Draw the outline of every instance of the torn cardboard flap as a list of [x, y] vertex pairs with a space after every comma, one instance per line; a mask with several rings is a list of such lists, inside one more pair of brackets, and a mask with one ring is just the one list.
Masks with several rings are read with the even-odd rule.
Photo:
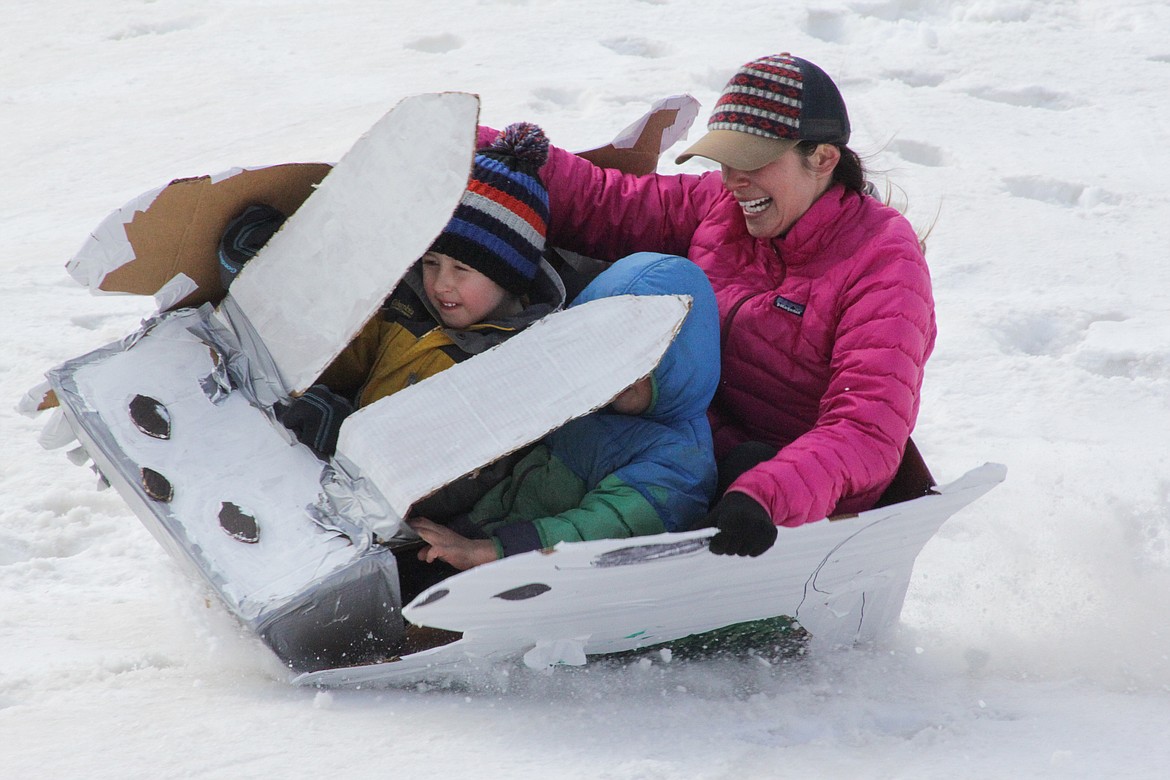
[[40, 412], [57, 407], [59, 402], [54, 392], [47, 381], [43, 381], [28, 390], [16, 405], [15, 410], [28, 417], [36, 417]]
[[[103, 219], [66, 267], [72, 277], [94, 292], [154, 295], [166, 290], [159, 300], [160, 312], [218, 302], [225, 293], [219, 281], [217, 247], [228, 222], [250, 204], [265, 203], [289, 216], [300, 207], [333, 166], [328, 163], [287, 163], [267, 167], [230, 169], [220, 173], [179, 179], [139, 195]], [[598, 166], [638, 175], [655, 172], [660, 153], [685, 136], [698, 113], [699, 102], [687, 94], [659, 99], [643, 116], [617, 134], [611, 143], [578, 153]], [[178, 274], [184, 274], [191, 281], [172, 282]]]
[[658, 159], [661, 153], [685, 136], [698, 114], [699, 102], [690, 95], [680, 95], [662, 99], [656, 102], [646, 114], [616, 135], [613, 141], [606, 145], [577, 153], [583, 158], [602, 168], [609, 168], [636, 175], [652, 174], [657, 168]]
[[297, 210], [332, 166], [327, 163], [292, 163], [248, 170], [240, 168], [212, 176], [177, 179], [164, 187], [145, 193], [108, 216], [66, 268], [73, 277], [94, 291], [155, 295], [181, 273], [193, 279], [196, 289], [169, 304], [166, 309], [197, 306], [205, 302], [218, 302], [224, 292], [219, 280], [217, 248], [228, 222], [250, 204], [265, 203], [288, 215]]

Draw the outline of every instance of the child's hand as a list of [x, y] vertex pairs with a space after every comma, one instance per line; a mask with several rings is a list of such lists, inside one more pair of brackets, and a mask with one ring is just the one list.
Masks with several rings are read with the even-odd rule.
[[418, 551], [418, 560], [430, 563], [440, 559], [458, 569], [463, 570], [498, 559], [494, 543], [489, 540], [479, 540], [469, 539], [450, 529], [422, 517], [409, 520], [409, 524], [428, 545]]
[[321, 460], [326, 460], [335, 453], [341, 425], [345, 418], [354, 412], [354, 406], [345, 398], [321, 384], [316, 384], [307, 389], [302, 395], [293, 399], [286, 405], [277, 405], [275, 412], [278, 420], [295, 435], [298, 440], [309, 447]]

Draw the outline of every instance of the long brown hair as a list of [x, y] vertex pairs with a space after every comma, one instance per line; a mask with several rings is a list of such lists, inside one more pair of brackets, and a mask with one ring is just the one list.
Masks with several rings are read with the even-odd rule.
[[[863, 195], [872, 194], [887, 205], [894, 206], [891, 188], [888, 183], [885, 194], [882, 198], [871, 183], [867, 181], [867, 171], [859, 155], [847, 146], [840, 144], [834, 144], [840, 152], [840, 160], [834, 169], [831, 183], [843, 185], [846, 189]], [[916, 229], [920, 249], [925, 255], [926, 241], [937, 223], [940, 214], [936, 213], [930, 224], [925, 230]], [[809, 158], [820, 144], [812, 141], [800, 141], [795, 148], [796, 152], [804, 158]], [[904, 212], [904, 208], [894, 207]]]

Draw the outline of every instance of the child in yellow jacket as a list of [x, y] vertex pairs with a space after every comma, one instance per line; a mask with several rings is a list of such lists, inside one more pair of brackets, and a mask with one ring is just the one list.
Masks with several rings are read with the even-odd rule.
[[[280, 411], [280, 420], [322, 459], [333, 455], [342, 421], [352, 412], [498, 344], [564, 304], [565, 292], [560, 278], [544, 258], [548, 216], [548, 196], [537, 171], [547, 158], [548, 142], [539, 126], [520, 122], [505, 129], [492, 144], [476, 153], [468, 186], [449, 224], [383, 305], [380, 315], [370, 321], [311, 388]], [[281, 224], [284, 216], [253, 206], [228, 228], [220, 248], [221, 269], [229, 273], [257, 251]]]

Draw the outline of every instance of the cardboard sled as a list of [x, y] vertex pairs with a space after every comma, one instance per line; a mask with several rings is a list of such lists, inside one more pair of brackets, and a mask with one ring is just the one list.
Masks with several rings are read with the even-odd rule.
[[927, 495], [853, 515], [782, 529], [783, 541], [755, 559], [713, 555], [706, 549], [711, 530], [643, 537], [560, 544], [551, 550], [515, 556], [465, 571], [426, 590], [403, 609], [408, 622], [438, 629], [446, 642], [386, 662], [307, 673], [294, 679], [297, 684], [327, 687], [406, 684], [459, 677], [505, 658], [522, 657], [526, 666], [580, 665], [589, 657], [659, 646], [726, 626], [782, 615], [791, 616], [810, 634], [810, 651], [874, 641], [897, 622], [917, 554], [948, 518], [993, 488], [1006, 476], [1003, 465], [986, 464]]
[[[71, 274], [95, 291], [164, 295], [159, 315], [121, 341], [67, 362], [49, 373], [50, 399], [62, 402], [59, 413], [106, 480], [113, 485], [166, 548], [213, 588], [223, 603], [297, 672], [350, 665], [384, 657], [396, 647], [403, 630], [396, 565], [389, 549], [373, 543], [372, 527], [397, 521], [417, 496], [401, 486], [431, 477], [359, 435], [344, 436], [349, 473], [340, 474], [300, 445], [273, 418], [271, 404], [306, 385], [360, 327], [447, 222], [466, 184], [472, 153], [477, 100], [452, 93], [404, 101], [367, 133], [337, 165], [293, 164], [176, 180], [135, 200], [107, 217], [67, 267]], [[612, 376], [585, 356], [551, 367], [574, 386], [567, 412], [549, 408], [546, 417], [530, 414], [508, 443], [500, 436], [469, 443], [443, 464], [461, 475], [504, 453], [492, 448], [516, 448], [607, 402], [627, 385], [652, 369], [687, 310], [685, 301], [629, 302], [582, 344], [601, 344], [631, 332], [646, 336], [643, 350]], [[227, 222], [245, 206], [266, 202], [292, 217], [241, 274], [226, 297], [218, 278], [216, 247]], [[690, 124], [694, 100], [668, 99], [597, 154], [643, 169]], [[494, 381], [517, 381], [517, 366], [480, 359], [426, 383], [432, 393], [457, 393], [460, 376], [480, 389]], [[357, 415], [374, 435], [391, 425], [396, 439], [410, 438], [409, 425], [426, 417], [406, 410], [402, 424], [384, 419], [397, 407], [408, 408], [416, 392], [399, 393], [388, 413], [376, 404]], [[323, 346], [310, 343], [327, 308], [339, 313], [342, 336]], [[275, 354], [271, 348], [307, 322], [314, 331]], [[317, 297], [312, 321], [290, 300], [306, 292]], [[624, 337], [597, 354], [608, 360], [633, 343]], [[489, 429], [502, 412], [480, 407], [478, 423]], [[354, 307], [345, 289], [359, 290], [368, 300]], [[370, 246], [394, 249], [388, 258], [362, 251]], [[508, 360], [508, 350], [494, 350], [492, 360]], [[341, 289], [330, 299], [324, 283]], [[329, 279], [314, 279], [324, 266]], [[512, 397], [503, 387], [494, 397]]]
[[[705, 548], [712, 531], [558, 546], [555, 551], [516, 556], [455, 575], [402, 607], [394, 555], [375, 541], [374, 529], [395, 525], [416, 497], [603, 404], [654, 366], [686, 312], [685, 300], [606, 300], [554, 315], [496, 348], [361, 411], [372, 435], [344, 428], [338, 461], [325, 465], [272, 418], [272, 402], [304, 385], [326, 357], [321, 344], [270, 355], [268, 341], [285, 336], [280, 283], [314, 290], [314, 250], [307, 214], [332, 222], [349, 218], [398, 253], [373, 271], [338, 268], [337, 288], [361, 284], [368, 300], [344, 314], [340, 329], [355, 333], [450, 216], [467, 177], [456, 173], [438, 190], [379, 193], [415, 208], [397, 228], [333, 206], [332, 199], [375, 182], [413, 181], [418, 148], [454, 172], [470, 163], [474, 108], [458, 96], [432, 96], [398, 108], [382, 122], [452, 130], [412, 141], [410, 156], [376, 148], [392, 132], [377, 126], [337, 164], [292, 164], [177, 180], [109, 215], [70, 263], [68, 272], [92, 290], [156, 295], [161, 312], [124, 340], [66, 362], [48, 374], [63, 419], [102, 473], [167, 549], [213, 589], [221, 601], [308, 685], [345, 685], [425, 679], [483, 659], [522, 654], [530, 665], [582, 662], [587, 655], [636, 648], [745, 620], [791, 613], [821, 642], [835, 644], [872, 638], [896, 621], [916, 554], [947, 517], [1003, 479], [1002, 467], [986, 466], [940, 491], [911, 441], [896, 480], [873, 512], [785, 531], [802, 541], [749, 561], [710, 555]], [[657, 105], [609, 144], [581, 154], [600, 164], [644, 174], [693, 121], [698, 106], [689, 98], [671, 98]], [[268, 203], [292, 215], [278, 236], [245, 268], [226, 297], [217, 271], [216, 245], [229, 219], [255, 201]], [[467, 432], [506, 429], [510, 437], [475, 434], [441, 462], [452, 473], [437, 481], [404, 458], [421, 444], [390, 451], [371, 437], [425, 437], [428, 410], [463, 393]], [[575, 389], [571, 396], [509, 423], [472, 396], [509, 398], [511, 393], [475, 393], [493, 382], [538, 388], [547, 376], [517, 381], [521, 365], [536, 363]], [[569, 355], [564, 366], [533, 360], [522, 351], [549, 335], [566, 315], [583, 319], [562, 330], [578, 339], [555, 350]], [[718, 581], [725, 595], [708, 610], [697, 609], [693, 588]], [[435, 641], [410, 642], [409, 625], [441, 629]], [[599, 354], [610, 368], [621, 355], [619, 371], [588, 362]], [[613, 312], [581, 312], [596, 304], [618, 307]], [[355, 208], [380, 209], [360, 197]], [[436, 113], [423, 123], [411, 112]]]
[[[232, 343], [223, 341], [210, 306], [164, 313], [129, 338], [67, 362], [48, 373], [64, 418], [101, 473], [170, 552], [213, 589], [223, 603], [291, 669], [302, 672], [380, 661], [399, 653], [404, 633], [397, 565], [391, 548], [375, 542], [375, 534], [388, 539], [412, 502], [446, 482], [549, 433], [572, 417], [600, 407], [658, 363], [686, 314], [689, 302], [673, 296], [607, 298], [547, 317], [495, 349], [368, 406], [345, 420], [336, 461], [325, 464], [293, 438], [228, 368], [240, 357]], [[531, 403], [516, 404], [518, 387], [544, 388], [558, 381], [567, 386], [557, 394], [536, 390]], [[418, 459], [445, 424], [452, 432], [436, 437], [453, 452]], [[532, 358], [534, 350], [561, 341], [550, 360]], [[621, 371], [606, 371], [615, 354], [625, 355]], [[475, 403], [484, 394], [498, 405]], [[509, 424], [520, 408], [524, 419]]]

